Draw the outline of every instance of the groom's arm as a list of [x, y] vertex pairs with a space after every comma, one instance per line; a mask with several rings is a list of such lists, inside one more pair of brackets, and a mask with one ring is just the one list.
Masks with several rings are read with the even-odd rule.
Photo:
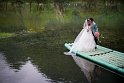
[[98, 32], [98, 28], [96, 24], [95, 24], [94, 28], [96, 32]]

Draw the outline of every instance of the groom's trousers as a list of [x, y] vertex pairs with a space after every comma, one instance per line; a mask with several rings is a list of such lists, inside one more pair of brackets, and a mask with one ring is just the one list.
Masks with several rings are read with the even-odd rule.
[[92, 34], [93, 34], [96, 45], [97, 45], [98, 41], [97, 37], [95, 37], [93, 31]]
[[96, 45], [98, 41], [97, 37], [94, 37], [94, 38]]

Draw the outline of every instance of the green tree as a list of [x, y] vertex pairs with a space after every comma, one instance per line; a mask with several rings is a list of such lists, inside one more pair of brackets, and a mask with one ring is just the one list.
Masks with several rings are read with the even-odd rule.
[[32, 4], [34, 1], [35, 0], [25, 0], [26, 3], [27, 1], [30, 5], [29, 9], [30, 7], [30, 12], [31, 14]]
[[40, 3], [45, 4], [43, 3], [48, 3], [48, 1], [46, 0], [35, 0], [35, 1], [37, 4], [37, 11], [39, 9], [39, 5]]
[[[52, 1], [54, 4], [54, 6], [57, 16], [59, 15], [62, 19], [63, 17], [64, 19], [65, 9], [63, 5], [65, 3], [76, 1], [74, 0], [52, 0]], [[82, 0], [75, 0], [77, 1], [81, 1]]]
[[2, 4], [3, 9], [6, 10], [7, 10], [7, 2], [10, 0], [0, 0], [0, 1]]

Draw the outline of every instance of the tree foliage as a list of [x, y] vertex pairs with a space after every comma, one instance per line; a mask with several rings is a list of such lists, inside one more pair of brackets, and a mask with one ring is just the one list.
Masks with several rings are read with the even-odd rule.
[[31, 2], [44, 3], [61, 3], [72, 2], [76, 2], [80, 1], [85, 2], [83, 1], [91, 3], [92, 2], [97, 2], [101, 1], [106, 2], [106, 1], [111, 2], [119, 2], [123, 3], [124, 1], [124, 0], [0, 0], [0, 2]]

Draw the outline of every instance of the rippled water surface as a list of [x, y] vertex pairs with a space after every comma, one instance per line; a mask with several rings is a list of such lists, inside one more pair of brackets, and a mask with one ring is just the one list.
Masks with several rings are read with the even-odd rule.
[[[64, 44], [57, 44], [57, 46], [55, 46], [51, 43], [52, 44], [41, 45], [25, 47], [20, 46], [18, 42], [18, 44], [15, 44], [13, 41], [16, 39], [11, 40], [11, 37], [9, 43], [8, 40], [4, 39], [0, 41], [5, 41], [0, 45], [5, 46], [7, 46], [0, 49], [5, 50], [0, 53], [0, 83], [123, 83], [124, 81], [124, 77], [118, 75], [102, 68], [98, 66], [97, 66], [92, 63], [81, 58], [77, 56], [67, 56], [62, 53], [68, 50], [64, 47]], [[44, 46], [48, 45], [47, 46], [47, 47]]]

